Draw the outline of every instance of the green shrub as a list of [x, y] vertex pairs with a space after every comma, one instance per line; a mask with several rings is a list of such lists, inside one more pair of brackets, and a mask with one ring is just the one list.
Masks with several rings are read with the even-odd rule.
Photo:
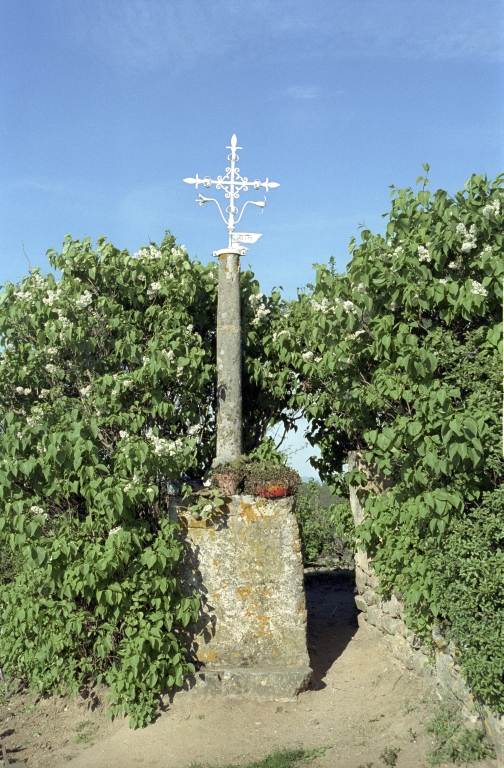
[[[460, 645], [461, 663], [482, 695], [504, 712], [502, 622], [502, 545], [497, 521], [489, 521], [487, 497], [498, 501], [504, 475], [502, 448], [502, 297], [504, 270], [503, 175], [492, 181], [483, 176], [472, 176], [463, 190], [451, 197], [441, 189], [430, 195], [425, 177], [420, 191], [392, 189], [392, 206], [384, 237], [363, 229], [360, 244], [350, 243], [351, 261], [345, 275], [336, 275], [333, 263], [318, 268], [315, 285], [298, 297], [269, 330], [283, 351], [276, 364], [290, 370], [291, 407], [302, 409], [310, 423], [309, 440], [320, 448], [320, 457], [314, 461], [322, 479], [332, 484], [340, 475], [350, 450], [360, 451], [372, 473], [383, 476], [390, 486], [384, 494], [369, 486], [366, 474], [358, 468], [346, 474], [346, 483], [360, 486], [366, 515], [357, 533], [373, 558], [385, 594], [393, 590], [405, 597], [408, 625], [427, 641], [434, 622], [449, 629], [450, 623]], [[480, 554], [490, 537], [492, 545], [488, 554], [469, 558], [470, 547]], [[490, 596], [484, 576], [492, 568]], [[445, 590], [447, 568], [455, 580]], [[481, 621], [468, 617], [470, 604]], [[493, 613], [498, 629], [490, 630]]]
[[327, 492], [327, 488], [312, 480], [301, 486], [298, 492], [295, 509], [301, 537], [303, 560], [306, 565], [317, 562], [323, 562], [329, 566], [339, 563], [350, 565], [352, 561], [352, 554], [348, 547], [355, 535], [352, 522], [352, 530], [348, 524], [351, 514], [348, 502], [341, 500], [335, 504], [333, 498]]
[[[60, 281], [34, 270], [18, 285], [7, 284], [0, 299], [0, 492], [0, 654], [4, 675], [21, 678], [40, 691], [75, 692], [90, 676], [106, 682], [111, 688], [111, 714], [130, 713], [132, 725], [141, 725], [153, 718], [158, 691], [180, 685], [186, 672], [193, 671], [186, 654], [185, 627], [198, 615], [199, 595], [184, 596], [176, 577], [183, 550], [177, 527], [168, 518], [169, 486], [182, 475], [199, 478], [212, 463], [215, 441], [215, 332], [217, 267], [193, 262], [169, 233], [159, 248], [154, 243], [132, 256], [100, 239], [96, 251], [88, 240], [80, 242], [67, 237], [62, 253], [49, 252], [51, 264], [61, 272]], [[249, 450], [258, 445], [271, 421], [284, 419], [285, 401], [272, 397], [270, 384], [254, 380], [255, 367], [266, 368], [260, 341], [269, 320], [258, 319], [249, 295], [259, 293], [251, 272], [242, 274], [244, 330], [244, 429]], [[275, 317], [279, 296], [261, 299]]]

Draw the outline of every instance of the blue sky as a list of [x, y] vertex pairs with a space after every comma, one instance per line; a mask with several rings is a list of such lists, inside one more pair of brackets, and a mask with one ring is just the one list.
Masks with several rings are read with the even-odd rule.
[[0, 284], [24, 276], [30, 263], [47, 269], [46, 249], [59, 248], [67, 231], [76, 237], [106, 235], [116, 246], [134, 251], [150, 240], [160, 241], [166, 228], [206, 264], [213, 250], [227, 245], [226, 230], [214, 206], [197, 207], [195, 190], [181, 181], [186, 176], [224, 173], [229, 138], [235, 132], [242, 147], [239, 165], [244, 176], [275, 179], [282, 186], [270, 192], [264, 215], [250, 205], [239, 228], [264, 233], [246, 256], [265, 291], [281, 284], [289, 298], [313, 278], [312, 265], [334, 256], [341, 271], [348, 261], [348, 243], [362, 221], [375, 232], [384, 229], [381, 214], [389, 210], [389, 185], [413, 186], [424, 162], [431, 164], [431, 187], [457, 191], [473, 172], [494, 176], [503, 170], [503, 116], [504, 0], [175, 0], [0, 0]]

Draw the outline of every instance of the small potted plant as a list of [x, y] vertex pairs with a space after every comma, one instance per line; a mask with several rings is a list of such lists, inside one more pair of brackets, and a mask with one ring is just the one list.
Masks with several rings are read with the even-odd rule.
[[213, 473], [213, 477], [221, 491], [226, 496], [232, 496], [236, 494], [240, 487], [243, 481], [245, 472], [244, 469], [244, 463], [242, 459], [236, 459], [235, 461], [229, 462], [221, 465], [216, 468]]
[[283, 464], [271, 464], [260, 462], [248, 464], [244, 480], [244, 488], [245, 492], [265, 498], [281, 498], [293, 494], [301, 483], [301, 478], [297, 472]]

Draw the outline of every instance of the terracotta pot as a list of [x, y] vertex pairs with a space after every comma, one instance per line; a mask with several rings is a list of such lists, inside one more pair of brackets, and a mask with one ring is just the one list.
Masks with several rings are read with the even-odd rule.
[[239, 480], [234, 477], [236, 476], [225, 474], [216, 474], [215, 477], [221, 491], [224, 495], [228, 496], [232, 496], [236, 495], [237, 489], [239, 484]]
[[260, 496], [266, 498], [281, 498], [289, 495], [291, 491], [290, 487], [283, 485], [271, 485], [264, 488], [259, 489], [255, 492]]

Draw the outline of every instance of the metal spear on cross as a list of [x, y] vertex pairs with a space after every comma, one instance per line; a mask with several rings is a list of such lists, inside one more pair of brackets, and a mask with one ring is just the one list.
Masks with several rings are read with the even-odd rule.
[[242, 452], [241, 320], [240, 303], [240, 256], [245, 255], [246, 249], [242, 243], [254, 243], [262, 235], [254, 233], [235, 233], [235, 227], [240, 221], [246, 206], [251, 204], [264, 210], [267, 201], [246, 201], [239, 212], [235, 202], [242, 192], [247, 192], [251, 186], [255, 191], [263, 188], [267, 191], [280, 185], [276, 182], [255, 180], [251, 181], [246, 177], [242, 177], [236, 163], [239, 159], [236, 150], [242, 148], [237, 145], [237, 136], [233, 134], [230, 145], [229, 164], [224, 175], [213, 179], [209, 176], [184, 178], [184, 182], [195, 185], [196, 189], [201, 185], [208, 189], [215, 185], [216, 190], [224, 190], [225, 198], [230, 201], [226, 209], [227, 219], [217, 199], [204, 196], [200, 193], [196, 201], [201, 206], [208, 202], [215, 202], [228, 231], [229, 238], [228, 247], [214, 252], [219, 261], [219, 274], [217, 320], [217, 438], [216, 457], [213, 463], [214, 467], [238, 458]]

